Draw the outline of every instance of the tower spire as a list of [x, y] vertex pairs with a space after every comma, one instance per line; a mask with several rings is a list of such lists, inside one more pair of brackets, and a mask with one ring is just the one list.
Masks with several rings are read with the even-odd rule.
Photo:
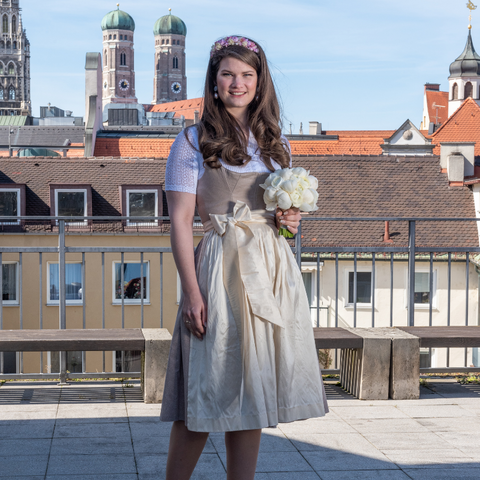
[[469, 18], [469, 22], [468, 29], [471, 30], [472, 28], [471, 22], [472, 18], [472, 11], [476, 9], [477, 7], [477, 6], [473, 4], [472, 0], [469, 0], [467, 4], [466, 5], [467, 7], [470, 11]]

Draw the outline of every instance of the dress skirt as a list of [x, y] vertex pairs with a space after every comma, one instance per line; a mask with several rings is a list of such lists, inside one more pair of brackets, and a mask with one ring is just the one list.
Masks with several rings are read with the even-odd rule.
[[[287, 242], [270, 223], [249, 224], [249, 250], [243, 252], [246, 261], [252, 261], [251, 250], [256, 254], [254, 265], [262, 264], [262, 289], [248, 287], [249, 272], [241, 271], [240, 294], [234, 295], [229, 291], [224, 265], [235, 252], [228, 251], [223, 238], [214, 228], [207, 232], [197, 248], [195, 259], [198, 283], [208, 306], [206, 333], [202, 341], [190, 334], [183, 321], [181, 300], [173, 336], [167, 372], [161, 415], [161, 421], [184, 420], [189, 431], [218, 432], [258, 429], [296, 420], [323, 416], [328, 410], [313, 333], [309, 304], [300, 272]], [[278, 312], [274, 316], [263, 311]], [[243, 247], [238, 246], [241, 257]]]

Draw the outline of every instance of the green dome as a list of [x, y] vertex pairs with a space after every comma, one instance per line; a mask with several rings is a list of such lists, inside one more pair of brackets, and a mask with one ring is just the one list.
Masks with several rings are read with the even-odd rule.
[[110, 12], [103, 18], [101, 25], [102, 30], [108, 30], [112, 29], [117, 30], [126, 30], [135, 31], [135, 23], [132, 17], [126, 12], [122, 11], [118, 9]]
[[187, 30], [185, 23], [179, 18], [175, 16], [170, 14], [166, 15], [157, 20], [154, 27], [154, 35], [174, 34], [186, 36]]
[[20, 157], [58, 157], [61, 155], [55, 151], [43, 148], [27, 148], [25, 149], [21, 149], [17, 152], [17, 156]]

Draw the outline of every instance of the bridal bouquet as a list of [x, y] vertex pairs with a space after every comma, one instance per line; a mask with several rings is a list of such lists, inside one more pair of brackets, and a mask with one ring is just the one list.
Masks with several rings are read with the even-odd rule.
[[[263, 198], [266, 204], [266, 210], [271, 211], [275, 210], [277, 207], [284, 211], [287, 210], [293, 206], [304, 212], [309, 212], [317, 209], [317, 205], [318, 195], [317, 191], [318, 185], [318, 180], [302, 167], [286, 168], [277, 170], [269, 175], [264, 184], [259, 185], [265, 190]], [[294, 235], [286, 228], [281, 228], [279, 234], [291, 239]]]

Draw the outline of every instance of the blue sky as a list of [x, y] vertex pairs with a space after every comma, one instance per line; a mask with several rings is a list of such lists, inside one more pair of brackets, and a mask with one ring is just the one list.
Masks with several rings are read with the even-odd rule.
[[[153, 95], [154, 22], [172, 7], [172, 13], [183, 19], [187, 26], [187, 90], [189, 98], [201, 96], [210, 47], [217, 38], [231, 34], [243, 34], [256, 40], [266, 49], [283, 108], [284, 128], [287, 132], [291, 121], [294, 134], [298, 132], [300, 121], [306, 129], [309, 121], [317, 120], [328, 130], [361, 129], [396, 129], [408, 118], [418, 126], [422, 116], [424, 82], [441, 83], [441, 89], [446, 91], [449, 65], [463, 50], [467, 36], [468, 14], [465, 0], [404, 0], [400, 3], [389, 0], [245, 0], [234, 2], [215, 0], [178, 0], [174, 2], [159, 0], [122, 0], [119, 7], [130, 14], [136, 22], [135, 44], [136, 93], [140, 103], [150, 103]], [[101, 20], [105, 14], [116, 8], [116, 0], [19, 0], [23, 11], [23, 24], [31, 44], [31, 63], [33, 114], [39, 116], [39, 106], [48, 104], [75, 111], [74, 115], [84, 115], [84, 68], [86, 52], [102, 52]], [[480, 53], [480, 8], [473, 12], [473, 39]]]

